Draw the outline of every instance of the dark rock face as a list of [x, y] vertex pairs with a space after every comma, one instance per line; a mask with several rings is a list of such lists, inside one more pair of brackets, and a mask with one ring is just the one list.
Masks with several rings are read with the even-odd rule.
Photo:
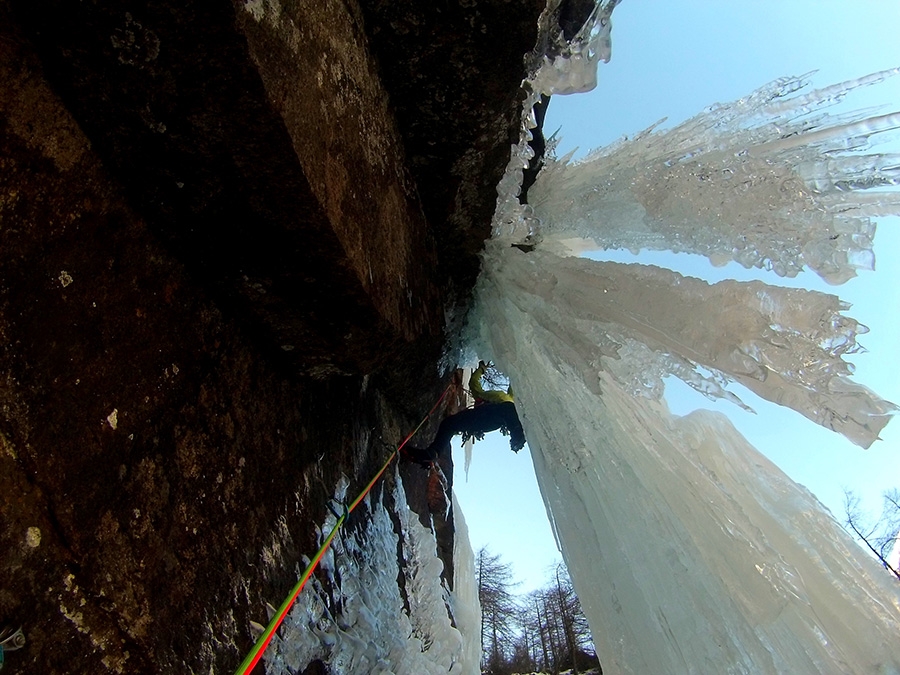
[[519, 141], [521, 88], [510, 86], [512, 73], [524, 80], [523, 57], [535, 48], [538, 18], [545, 0], [431, 3], [408, 0], [361, 0], [368, 32], [406, 144], [409, 168], [416, 181], [427, 219], [442, 250], [440, 277], [454, 280], [463, 298], [479, 273], [477, 255], [490, 232], [490, 223], [496, 204], [496, 187], [509, 160], [509, 147]]
[[439, 295], [426, 277], [435, 255], [403, 164], [399, 140], [355, 17], [326, 2], [275, 17], [221, 2], [157, 3], [140, 8], [125, 2], [98, 5], [48, 1], [19, 3], [18, 14], [42, 56], [46, 74], [108, 168], [123, 185], [130, 203], [195, 279], [263, 332], [264, 341], [289, 348], [288, 356], [299, 370], [370, 371], [390, 349], [417, 336], [440, 315]]
[[0, 0], [0, 520], [0, 621], [24, 623], [29, 646], [7, 657], [13, 672], [231, 672], [252, 644], [248, 621], [265, 621], [264, 602], [277, 605], [293, 583], [296, 561], [314, 551], [314, 528], [341, 473], [356, 493], [447, 386], [437, 373], [446, 301], [465, 296], [475, 272], [514, 129], [523, 53], [534, 44], [538, 7], [486, 2], [442, 14], [388, 3], [310, 2], [69, 3], [52, 0]]

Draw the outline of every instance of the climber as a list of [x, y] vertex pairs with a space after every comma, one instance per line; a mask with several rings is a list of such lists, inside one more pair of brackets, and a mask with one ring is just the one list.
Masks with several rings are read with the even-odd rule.
[[457, 434], [463, 434], [465, 438], [472, 437], [481, 439], [484, 433], [497, 430], [509, 435], [511, 449], [517, 453], [525, 444], [524, 432], [516, 410], [511, 386], [506, 392], [498, 390], [484, 390], [480, 380], [489, 366], [482, 361], [469, 379], [469, 389], [475, 398], [475, 406], [461, 411], [444, 419], [441, 423], [433, 442], [427, 448], [421, 449], [408, 446], [403, 451], [404, 458], [427, 466], [431, 462], [450, 452], [450, 439]]

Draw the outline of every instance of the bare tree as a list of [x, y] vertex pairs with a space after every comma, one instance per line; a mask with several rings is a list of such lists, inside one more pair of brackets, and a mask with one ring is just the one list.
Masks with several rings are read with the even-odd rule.
[[849, 490], [845, 490], [845, 527], [869, 549], [882, 565], [900, 579], [900, 570], [896, 564], [891, 564], [891, 554], [898, 545], [898, 534], [900, 534], [900, 490], [894, 489], [883, 493], [884, 504], [881, 517], [873, 523], [862, 513], [859, 496]]
[[570, 668], [576, 674], [582, 668], [598, 666], [589, 627], [565, 566], [560, 563], [552, 573], [551, 581], [544, 587], [531, 593], [523, 599], [521, 613], [521, 642], [529, 648], [533, 670], [555, 674]]
[[511, 565], [502, 562], [499, 555], [492, 555], [486, 547], [476, 553], [476, 574], [482, 611], [482, 672], [494, 675], [506, 675], [513, 672], [533, 672], [537, 670], [555, 675], [568, 668], [579, 674], [579, 669], [595, 667], [599, 665], [587, 622], [565, 566], [561, 562], [551, 573], [552, 577], [547, 585], [520, 598], [514, 597]]
[[551, 594], [558, 609], [559, 622], [565, 646], [566, 664], [577, 675], [579, 671], [579, 663], [584, 658], [594, 654], [595, 650], [588, 624], [570, 577], [565, 566], [561, 563], [556, 567], [555, 578], [555, 584], [551, 589]]
[[533, 649], [534, 657], [534, 670], [540, 669], [545, 672], [550, 670], [553, 659], [553, 653], [546, 618], [546, 613], [543, 608], [544, 604], [543, 591], [539, 590], [530, 593], [524, 600], [523, 613], [524, 620], [536, 636]]
[[[578, 646], [575, 639], [574, 627], [575, 619], [575, 613], [580, 610], [580, 605], [564, 566], [560, 563], [556, 569], [556, 601], [559, 611], [560, 620], [569, 658], [571, 662], [574, 675], [579, 675], [577, 663], [577, 652]], [[565, 587], [560, 577], [561, 570], [566, 582]]]
[[518, 673], [532, 673], [535, 669], [534, 662], [531, 651], [530, 634], [523, 630], [517, 639], [513, 647], [513, 652], [508, 664], [508, 668], [511, 672]]
[[482, 624], [481, 628], [483, 655], [483, 669], [489, 673], [502, 673], [505, 669], [507, 656], [512, 654], [516, 636], [517, 620], [519, 608], [511, 591], [513, 585], [511, 564], [501, 562], [499, 555], [491, 555], [486, 547], [479, 550], [476, 556], [476, 573], [480, 603], [482, 608]]

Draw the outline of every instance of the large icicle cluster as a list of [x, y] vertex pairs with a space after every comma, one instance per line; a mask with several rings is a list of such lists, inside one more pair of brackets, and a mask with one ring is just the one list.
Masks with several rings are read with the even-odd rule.
[[518, 143], [511, 148], [511, 158], [497, 188], [499, 196], [492, 229], [494, 236], [510, 236], [521, 238], [537, 235], [537, 224], [531, 206], [519, 203], [515, 198], [522, 184], [524, 172], [535, 153], [530, 145], [537, 122], [533, 109], [543, 95], [585, 93], [597, 86], [597, 67], [600, 62], [608, 62], [611, 54], [612, 13], [621, 0], [597, 0], [593, 11], [584, 25], [570, 42], [566, 42], [560, 27], [554, 24], [554, 12], [559, 8], [560, 0], [549, 0], [539, 20], [539, 29], [547, 41], [546, 50], [553, 53], [553, 58], [541, 53], [534, 61], [532, 76], [522, 84], [525, 95]]
[[758, 395], [788, 407], [868, 448], [896, 409], [868, 389], [849, 380], [850, 366], [841, 358], [856, 348], [855, 337], [862, 327], [839, 312], [847, 308], [836, 296], [751, 282], [724, 281], [714, 285], [653, 266], [601, 263], [539, 250], [526, 254], [513, 247], [494, 244], [487, 260], [484, 285], [490, 284], [511, 304], [529, 313], [533, 335], [573, 367], [588, 387], [597, 392], [600, 371], [610, 371], [631, 394], [660, 397], [663, 377], [672, 373], [707, 395], [740, 400], [723, 386], [732, 381], [739, 382]]
[[[847, 378], [853, 370], [841, 357], [856, 350], [855, 336], [867, 329], [839, 313], [846, 309], [836, 297], [760, 284], [721, 283], [713, 286], [669, 272], [636, 267], [620, 268], [565, 257], [573, 241], [601, 248], [660, 249], [706, 255], [714, 265], [734, 261], [793, 277], [806, 265], [832, 284], [848, 280], [861, 268], [874, 268], [872, 216], [900, 214], [900, 194], [876, 189], [900, 185], [900, 156], [868, 152], [879, 134], [900, 127], [900, 113], [875, 116], [833, 115], [823, 111], [861, 86], [875, 85], [900, 71], [895, 69], [805, 93], [806, 78], [782, 78], [735, 102], [718, 105], [667, 131], [648, 131], [594, 152], [584, 161], [550, 160], [530, 192], [531, 205], [519, 206], [514, 188], [502, 183], [494, 230], [497, 243], [529, 239], [542, 242], [541, 263], [523, 263], [530, 272], [508, 274], [508, 288], [569, 275], [561, 287], [584, 296], [573, 306], [579, 319], [599, 317], [604, 326], [591, 328], [596, 346], [581, 367], [589, 387], [603, 366], [597, 355], [644, 354], [604, 366], [609, 371], [638, 373], [646, 394], [660, 395], [664, 376], [673, 374], [710, 397], [724, 397], [743, 405], [727, 385], [735, 380], [762, 397], [782, 404], [868, 448], [897, 408]], [[486, 273], [498, 273], [516, 258], [501, 247], [487, 257]], [[568, 86], [560, 68], [547, 62], [535, 78], [551, 91], [554, 80]], [[585, 289], [603, 288], [604, 294], [589, 296]], [[535, 280], [536, 268], [546, 279]]]
[[[314, 576], [298, 598], [265, 658], [266, 672], [273, 675], [301, 672], [312, 660], [321, 659], [335, 675], [358, 673], [407, 673], [468, 675], [477, 671], [480, 658], [477, 593], [472, 597], [473, 556], [463, 543], [458, 551], [456, 581], [462, 592], [452, 594], [441, 582], [442, 563], [437, 555], [435, 537], [409, 509], [398, 473], [394, 475], [393, 514], [400, 524], [400, 534], [396, 533], [391, 514], [380, 499], [368, 504], [372, 514], [360, 531], [338, 535], [320, 565], [327, 573], [334, 591], [331, 598]], [[335, 517], [330, 515], [321, 527], [323, 538], [335, 524]], [[405, 579], [406, 605], [397, 581], [401, 573]], [[452, 623], [447, 609], [452, 609], [456, 624], [467, 632], [463, 635]], [[338, 487], [336, 499], [342, 502], [347, 484]], [[402, 550], [402, 561], [398, 561], [397, 550]]]
[[857, 119], [848, 115], [831, 115], [822, 111], [858, 87], [875, 84], [900, 72], [895, 69], [790, 97], [808, 84], [805, 78], [783, 78], [735, 102], [716, 106], [669, 130], [659, 132], [652, 129], [599, 150], [578, 163], [550, 162], [529, 195], [544, 238], [579, 235], [607, 248], [668, 250], [706, 255], [715, 265], [734, 260], [747, 267], [764, 267], [781, 276], [794, 276], [807, 265], [829, 283], [840, 284], [855, 275], [855, 269], [874, 269], [872, 216], [900, 213], [900, 195], [862, 190], [900, 184], [900, 156], [893, 154], [864, 154], [873, 135], [900, 128], [900, 113]]
[[[716, 265], [732, 260], [791, 277], [806, 265], [832, 284], [873, 266], [871, 216], [900, 213], [897, 192], [869, 190], [899, 184], [898, 157], [867, 153], [873, 134], [900, 126], [900, 116], [831, 116], [821, 111], [855, 87], [879, 82], [894, 71], [803, 94], [804, 78], [785, 78], [733, 104], [718, 106], [666, 132], [652, 130], [574, 163], [552, 162], [528, 193], [534, 207], [518, 205], [512, 179], [501, 184], [499, 203], [472, 314], [469, 347], [482, 358], [491, 358], [510, 375], [548, 512], [599, 649], [605, 673], [900, 673], [900, 592], [893, 580], [858, 548], [810, 493], [790, 480], [743, 439], [723, 415], [705, 412], [674, 418], [661, 399], [663, 378], [673, 373], [707, 395], [740, 400], [727, 388], [734, 381], [868, 447], [896, 408], [848, 379], [852, 368], [841, 358], [855, 349], [855, 336], [866, 329], [841, 313], [847, 309], [836, 296], [751, 282], [708, 283], [654, 267], [593, 262], [570, 255], [585, 239], [602, 248], [663, 249], [701, 253]], [[527, 237], [539, 246], [529, 254], [510, 244]]]

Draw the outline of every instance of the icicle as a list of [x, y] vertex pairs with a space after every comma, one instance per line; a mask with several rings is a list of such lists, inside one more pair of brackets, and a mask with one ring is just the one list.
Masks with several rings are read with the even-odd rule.
[[596, 5], [591, 15], [577, 35], [568, 43], [561, 42], [556, 45], [558, 52], [553, 58], [544, 56], [540, 66], [531, 79], [531, 84], [534, 91], [548, 95], [558, 95], [589, 92], [597, 86], [597, 67], [599, 62], [608, 63], [611, 57], [611, 35], [612, 25], [611, 16], [619, 0], [610, 0], [605, 3], [600, 0]]
[[840, 284], [853, 277], [858, 269], [872, 269], [874, 228], [868, 216], [900, 214], [896, 197], [871, 196], [858, 190], [900, 184], [900, 158], [893, 155], [863, 154], [877, 135], [900, 128], [900, 112], [858, 119], [848, 115], [834, 116], [817, 112], [857, 87], [884, 80], [899, 71], [893, 70], [785, 100], [784, 95], [802, 88], [803, 78], [779, 80], [738, 101], [713, 108], [669, 130], [644, 132], [631, 142], [616, 143], [575, 164], [549, 161], [529, 194], [543, 239], [577, 236], [594, 240], [604, 248], [651, 249], [702, 254], [718, 265], [732, 259], [747, 267], [762, 267], [782, 276], [794, 277], [807, 265], [829, 283]]
[[[517, 201], [525, 169], [534, 153], [528, 142], [533, 138], [531, 131], [537, 123], [532, 110], [543, 95], [559, 95], [591, 91], [597, 84], [597, 66], [600, 61], [609, 62], [611, 55], [611, 15], [621, 0], [597, 0], [593, 11], [575, 38], [567, 43], [560, 32], [552, 30], [546, 23], [560, 3], [548, 2], [538, 24], [551, 34], [544, 36], [553, 43], [548, 47], [555, 55], [551, 58], [542, 54], [532, 66], [531, 76], [523, 83], [524, 97], [518, 143], [511, 146], [511, 158], [506, 170], [497, 187], [498, 196], [492, 231], [492, 236], [532, 242], [538, 241], [540, 222], [531, 206]], [[552, 141], [547, 148], [554, 147]]]
[[[621, 348], [629, 338], [650, 348], [647, 353], [666, 357], [662, 375], [674, 374], [711, 395], [727, 396], [725, 390], [714, 381], [699, 375], [698, 366], [740, 383], [761, 397], [792, 408], [815, 422], [845, 435], [853, 442], [868, 448], [896, 409], [864, 387], [849, 382], [850, 367], [841, 357], [856, 350], [855, 336], [866, 329], [840, 313], [844, 307], [837, 296], [752, 282], [724, 281], [714, 285], [657, 267], [598, 262], [540, 251], [525, 254], [511, 247], [495, 247], [484, 279], [503, 294], [504, 299], [532, 317], [533, 330], [543, 329], [541, 340], [555, 346], [557, 355], [574, 347], [579, 355], [577, 371], [592, 390], [600, 370], [625, 371], [621, 361], [636, 363], [631, 369], [646, 377], [653, 357], [622, 359]], [[570, 334], [573, 319], [588, 323], [577, 326], [581, 335], [606, 335], [607, 344], [597, 349], [577, 345]], [[602, 354], [618, 355], [620, 361], [603, 364]], [[554, 308], [554, 315], [547, 315], [546, 307]], [[655, 395], [661, 394], [661, 377]]]

